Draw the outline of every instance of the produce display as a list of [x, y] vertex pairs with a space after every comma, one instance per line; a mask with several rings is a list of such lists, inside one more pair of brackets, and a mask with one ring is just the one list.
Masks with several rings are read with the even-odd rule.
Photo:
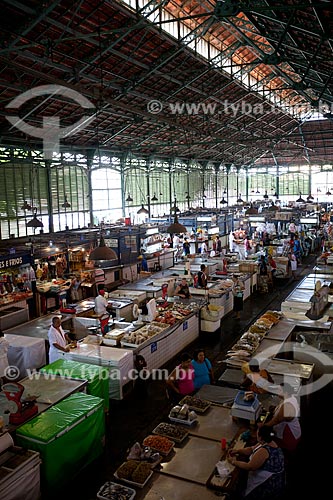
[[180, 402], [180, 404], [187, 405], [188, 405], [189, 409], [191, 409], [199, 413], [204, 413], [211, 405], [212, 404], [208, 401], [194, 397], [190, 396], [185, 396]]
[[128, 461], [123, 463], [117, 470], [115, 474], [115, 477], [131, 483], [135, 483], [141, 487], [144, 486], [145, 482], [151, 477], [152, 473], [150, 464], [133, 460]]
[[131, 500], [135, 498], [136, 492], [134, 489], [109, 481], [101, 487], [97, 494], [97, 498], [101, 500]]
[[269, 310], [260, 317], [254, 324], [250, 326], [249, 330], [245, 332], [226, 354], [227, 362], [241, 366], [244, 362], [248, 362], [259, 346], [262, 340], [271, 327], [277, 324], [283, 316], [283, 314], [277, 311], [273, 311]]
[[153, 430], [153, 434], [158, 434], [158, 435], [166, 437], [174, 441], [179, 443], [183, 441], [188, 435], [188, 431], [185, 430], [180, 427], [177, 426], [169, 423], [161, 423]]
[[143, 444], [144, 446], [148, 446], [156, 450], [160, 453], [165, 456], [169, 454], [173, 448], [175, 444], [174, 442], [167, 438], [162, 436], [156, 435], [149, 435], [144, 439]]

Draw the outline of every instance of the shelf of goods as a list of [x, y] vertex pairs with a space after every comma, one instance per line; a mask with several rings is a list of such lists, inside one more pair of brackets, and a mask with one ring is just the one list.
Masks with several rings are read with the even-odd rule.
[[[19, 446], [39, 452], [42, 461], [41, 468], [42, 492], [47, 493], [58, 491], [67, 483], [82, 469], [102, 454], [105, 431], [105, 422], [102, 399], [82, 393], [77, 393], [70, 396], [23, 425], [17, 430], [16, 437]], [[65, 474], [64, 471], [71, 471]]]
[[24, 308], [28, 307], [26, 302], [27, 300], [32, 298], [33, 296], [32, 292], [13, 292], [8, 294], [1, 298], [0, 299], [0, 311], [2, 311], [15, 304], [16, 307]]
[[109, 406], [109, 384], [108, 379], [109, 374], [107, 369], [103, 367], [90, 364], [82, 363], [64, 359], [60, 359], [44, 367], [39, 371], [42, 373], [56, 375], [63, 377], [69, 377], [73, 379], [87, 380], [86, 393], [103, 399], [104, 405], [104, 410], [108, 412]]
[[27, 369], [32, 371], [45, 365], [46, 361], [46, 352], [45, 341], [42, 339], [6, 333], [5, 336], [9, 343], [9, 347], [7, 355], [9, 365], [17, 368], [19, 373], [20, 378], [27, 376]]
[[79, 347], [65, 354], [65, 359], [71, 360], [76, 362], [97, 365], [108, 368], [109, 372], [109, 397], [115, 399], [123, 399], [123, 388], [130, 380], [130, 375], [134, 365], [133, 362], [133, 350], [124, 349], [102, 346], [98, 344], [85, 344], [81, 343]]

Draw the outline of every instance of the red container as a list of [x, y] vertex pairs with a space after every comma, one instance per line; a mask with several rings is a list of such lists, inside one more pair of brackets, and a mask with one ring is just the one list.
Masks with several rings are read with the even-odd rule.
[[125, 226], [129, 226], [131, 225], [131, 221], [130, 217], [125, 217]]
[[227, 444], [226, 438], [222, 438], [221, 441], [221, 448], [222, 450], [226, 450]]

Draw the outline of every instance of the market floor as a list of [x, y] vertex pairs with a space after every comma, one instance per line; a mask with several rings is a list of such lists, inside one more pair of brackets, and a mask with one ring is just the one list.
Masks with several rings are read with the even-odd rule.
[[[143, 392], [132, 391], [123, 401], [111, 400], [110, 413], [108, 421], [105, 452], [102, 457], [84, 470], [61, 494], [57, 493], [56, 498], [88, 500], [95, 499], [98, 489], [108, 480], [112, 480], [113, 473], [126, 456], [127, 449], [137, 441], [141, 442], [159, 423], [167, 418], [171, 405], [166, 396], [165, 383], [161, 381], [149, 381]], [[306, 414], [302, 416], [302, 440], [296, 455], [290, 462], [287, 469], [288, 487], [284, 500], [295, 498], [310, 498], [314, 494], [318, 494], [318, 489], [329, 491], [329, 475], [325, 470], [325, 450], [331, 451], [333, 443], [333, 436], [327, 402], [332, 401], [333, 386], [330, 384], [308, 398]], [[255, 293], [245, 301], [241, 319], [234, 319], [231, 313], [223, 319], [221, 331], [213, 334], [201, 334], [199, 338], [187, 348], [190, 353], [199, 346], [204, 348], [207, 356], [212, 362], [216, 380], [226, 368], [223, 360], [228, 349], [256, 318], [268, 309], [280, 310], [281, 302], [296, 287], [296, 282], [290, 280], [281, 284], [268, 294]], [[299, 280], [312, 271], [315, 259], [311, 255], [299, 270]], [[179, 362], [179, 354], [164, 367], [171, 371]], [[325, 494], [322, 498], [331, 497]]]

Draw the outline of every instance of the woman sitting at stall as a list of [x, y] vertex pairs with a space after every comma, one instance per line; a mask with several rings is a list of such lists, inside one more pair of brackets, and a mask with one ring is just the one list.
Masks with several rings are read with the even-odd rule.
[[200, 389], [204, 385], [208, 385], [214, 382], [214, 379], [211, 362], [205, 357], [205, 353], [203, 349], [197, 349], [194, 353], [191, 363], [194, 369], [194, 386], [196, 390]]
[[[258, 441], [256, 445], [236, 450], [231, 450], [229, 454], [228, 459], [232, 465], [249, 472], [245, 491], [242, 496], [247, 500], [260, 500], [268, 499], [273, 500], [281, 498], [285, 488], [285, 479], [284, 456], [282, 451], [274, 440], [274, 433], [270, 427], [263, 426], [257, 430], [257, 439]], [[243, 456], [245, 458], [249, 457], [247, 461], [240, 460]]]
[[195, 391], [194, 380], [194, 369], [191, 362], [191, 356], [187, 353], [182, 353], [181, 357], [181, 361], [179, 365], [174, 369], [170, 375], [167, 380], [167, 393], [169, 398], [176, 402], [180, 400], [183, 396], [187, 395], [191, 395]]

